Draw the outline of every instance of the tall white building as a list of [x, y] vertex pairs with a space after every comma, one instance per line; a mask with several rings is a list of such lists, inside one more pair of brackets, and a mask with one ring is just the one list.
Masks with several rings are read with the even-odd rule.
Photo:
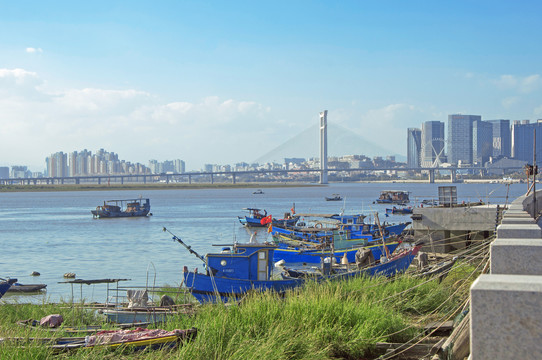
[[320, 183], [323, 184], [328, 184], [327, 163], [327, 110], [322, 111], [324, 112], [320, 112], [320, 166], [321, 164]]

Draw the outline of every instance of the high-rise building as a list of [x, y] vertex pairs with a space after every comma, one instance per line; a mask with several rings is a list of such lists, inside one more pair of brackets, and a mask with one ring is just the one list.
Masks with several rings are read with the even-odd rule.
[[185, 173], [185, 163], [183, 160], [177, 159], [175, 160], [174, 161], [174, 169], [175, 173], [179, 173], [180, 174]]
[[448, 162], [456, 164], [463, 163], [472, 164], [473, 160], [473, 121], [481, 120], [481, 116], [477, 115], [471, 115], [453, 114], [448, 116], [448, 146], [447, 150]]
[[421, 157], [420, 159], [422, 167], [436, 167], [441, 163], [445, 161], [444, 148], [445, 139], [444, 138], [444, 123], [437, 121], [429, 121], [422, 123], [421, 138]]
[[411, 168], [415, 168], [420, 167], [421, 161], [420, 163], [421, 153], [421, 129], [417, 128], [407, 128], [407, 167]]
[[510, 120], [501, 120], [492, 120], [486, 121], [492, 124], [493, 130], [492, 129], [493, 137], [493, 146], [492, 156], [496, 158], [502, 157], [511, 158], [511, 137]]
[[534, 155], [533, 149], [534, 139], [534, 133], [536, 129], [536, 155], [537, 163], [542, 163], [542, 120], [538, 119], [536, 123], [529, 123], [529, 121], [514, 121], [512, 128], [512, 157], [517, 160], [522, 160], [532, 164]]
[[483, 166], [486, 162], [488, 162], [493, 153], [493, 125], [488, 122], [480, 120], [476, 120], [472, 122], [473, 130], [472, 136], [473, 140], [472, 148], [473, 153], [472, 158], [473, 156], [472, 164], [475, 164]]
[[47, 173], [49, 177], [64, 177], [68, 176], [68, 167], [67, 154], [60, 152], [56, 152], [58, 153], [51, 154], [49, 158], [47, 158]]

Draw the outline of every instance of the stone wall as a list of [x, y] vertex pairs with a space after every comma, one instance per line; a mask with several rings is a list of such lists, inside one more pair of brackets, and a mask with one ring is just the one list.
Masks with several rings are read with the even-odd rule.
[[[533, 217], [535, 211], [533, 196], [521, 197], [515, 200], [504, 213], [501, 224], [497, 228], [497, 237], [490, 247], [490, 273], [480, 276], [471, 287], [470, 322], [470, 359], [477, 360], [484, 359], [542, 359], [542, 265], [542, 229]], [[536, 200], [542, 205], [542, 192], [537, 192]]]

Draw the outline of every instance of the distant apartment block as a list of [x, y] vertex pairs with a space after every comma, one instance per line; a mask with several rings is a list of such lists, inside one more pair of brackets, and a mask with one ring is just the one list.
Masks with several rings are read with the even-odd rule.
[[75, 151], [68, 154], [61, 152], [55, 153], [46, 158], [46, 177], [70, 177], [100, 175], [120, 175], [125, 174], [129, 175], [148, 174], [148, 170], [146, 166], [138, 163], [134, 164], [123, 160], [119, 160], [118, 155], [112, 152], [108, 152], [103, 149], [98, 150], [95, 154], [85, 149], [79, 152]]
[[161, 162], [154, 160], [150, 160], [148, 166], [151, 174], [158, 174], [171, 173], [180, 174], [185, 173], [185, 161], [178, 159], [176, 160], [168, 160]]
[[428, 121], [423, 123], [422, 122], [421, 139], [421, 155], [420, 159], [422, 167], [435, 167], [445, 161], [444, 146], [445, 142], [444, 131], [444, 123], [439, 121]]
[[28, 170], [27, 166], [12, 166], [10, 176], [12, 178], [26, 178], [31, 176], [31, 172]]
[[451, 163], [458, 164], [460, 163], [473, 164], [473, 123], [476, 121], [481, 121], [481, 116], [477, 115], [470, 115], [454, 114], [448, 116], [448, 146], [447, 150], [448, 160]]

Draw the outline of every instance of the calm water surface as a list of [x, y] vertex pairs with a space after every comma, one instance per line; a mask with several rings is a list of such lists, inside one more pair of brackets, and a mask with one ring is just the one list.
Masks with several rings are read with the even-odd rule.
[[[289, 188], [263, 188], [264, 195], [251, 194], [256, 189], [218, 189], [166, 190], [0, 193], [0, 277], [15, 277], [22, 283], [44, 283], [48, 285], [46, 294], [41, 296], [5, 296], [0, 301], [56, 301], [71, 298], [71, 285], [58, 283], [64, 281], [63, 274], [71, 271], [80, 279], [125, 278], [132, 280], [122, 284], [128, 286], [153, 285], [180, 285], [183, 266], [204, 268], [202, 262], [161, 230], [166, 227], [201, 254], [218, 250], [213, 244], [231, 244], [234, 240], [247, 243], [251, 234], [237, 221], [237, 216], [246, 214], [241, 208], [254, 207], [264, 209], [275, 217], [282, 217], [294, 204], [298, 213], [362, 213], [369, 215], [379, 212], [382, 220], [397, 222], [411, 220], [404, 216], [385, 217], [385, 206], [372, 204], [382, 190], [393, 189], [410, 191], [412, 202], [438, 197], [438, 186], [447, 184], [421, 184], [341, 183], [332, 185]], [[89, 211], [106, 200], [136, 198], [140, 196], [150, 198], [152, 217], [142, 218], [94, 219]], [[504, 204], [508, 195], [509, 201], [525, 193], [527, 184], [513, 184], [508, 187], [502, 184], [456, 184], [459, 201], [476, 201], [481, 199], [486, 202]], [[106, 301], [106, 285], [85, 285], [80, 289], [78, 285], [74, 295], [79, 296], [81, 289], [86, 300]], [[326, 202], [323, 197], [339, 192], [346, 200], [338, 202]], [[258, 238], [265, 241], [268, 235], [265, 230], [259, 230]], [[39, 277], [29, 276], [34, 271], [41, 273]]]

